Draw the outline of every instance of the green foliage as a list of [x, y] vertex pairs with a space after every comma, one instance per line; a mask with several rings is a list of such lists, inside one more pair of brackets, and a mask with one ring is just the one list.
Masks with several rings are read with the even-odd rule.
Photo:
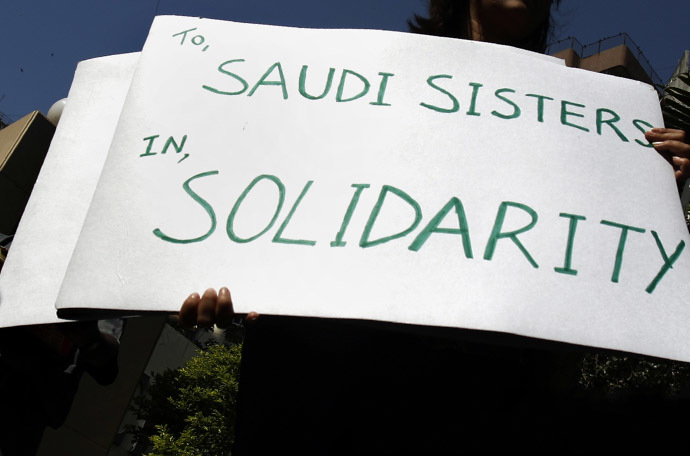
[[604, 393], [635, 393], [650, 394], [669, 397], [690, 390], [690, 364], [635, 355], [618, 356], [590, 353], [584, 357], [582, 368], [581, 384], [585, 389], [597, 391]]
[[143, 428], [133, 429], [137, 449], [151, 448], [147, 456], [214, 456], [229, 455], [234, 439], [235, 409], [241, 352], [241, 346], [214, 345], [201, 352], [180, 369], [166, 371], [161, 374], [154, 374], [153, 383], [146, 395], [135, 399], [134, 409], [139, 420], [145, 420], [146, 424]]
[[686, 50], [684, 55], [681, 59], [671, 79], [664, 88], [664, 93], [661, 99], [661, 106], [666, 127], [684, 130], [690, 135], [690, 53]]

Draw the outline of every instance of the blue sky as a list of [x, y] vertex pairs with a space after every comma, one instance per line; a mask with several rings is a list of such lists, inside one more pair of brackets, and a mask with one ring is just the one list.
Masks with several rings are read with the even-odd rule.
[[[406, 30], [406, 21], [414, 13], [424, 13], [426, 0], [250, 0], [70, 0], [66, 1], [42, 0], [0, 0], [0, 112], [15, 120], [34, 110], [47, 111], [54, 101], [66, 96], [78, 61], [100, 56], [141, 50], [154, 13], [184, 15], [269, 24], [323, 28], [369, 28], [395, 30]], [[667, 81], [684, 49], [690, 49], [690, 28], [687, 24], [690, 2], [686, 0], [562, 0], [556, 17], [560, 25], [555, 39], [573, 36], [585, 44], [626, 31], [640, 47], [662, 79]]]

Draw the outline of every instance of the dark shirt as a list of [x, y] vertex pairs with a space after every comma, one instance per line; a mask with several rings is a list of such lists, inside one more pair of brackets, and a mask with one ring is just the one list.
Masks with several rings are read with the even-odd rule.
[[483, 333], [371, 322], [263, 316], [247, 330], [241, 372], [235, 454], [275, 454], [292, 449], [300, 454], [434, 452], [478, 451], [553, 448], [557, 440], [562, 447], [563, 427], [570, 420], [576, 406], [577, 364], [570, 352], [559, 352], [470, 341], [467, 336]]

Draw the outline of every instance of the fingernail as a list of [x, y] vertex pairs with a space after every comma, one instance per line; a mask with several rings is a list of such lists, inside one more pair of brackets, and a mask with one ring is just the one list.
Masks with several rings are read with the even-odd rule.
[[189, 295], [188, 299], [199, 299], [199, 294], [195, 292], [194, 292]]
[[651, 132], [658, 133], [662, 132], [665, 130], [662, 128], [653, 128], [652, 127]]
[[226, 287], [221, 287], [219, 291], [219, 295], [228, 295], [229, 293], [229, 289]]
[[655, 142], [652, 142], [652, 145], [659, 145], [663, 144], [663, 141], [659, 141]]

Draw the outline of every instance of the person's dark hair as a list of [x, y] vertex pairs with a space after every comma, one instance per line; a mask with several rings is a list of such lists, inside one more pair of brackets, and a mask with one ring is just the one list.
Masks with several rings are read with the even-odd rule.
[[[471, 39], [470, 20], [470, 0], [429, 0], [428, 17], [415, 14], [413, 18], [407, 21], [411, 32], [430, 35], [466, 39]], [[544, 52], [549, 38], [553, 30], [553, 19], [549, 8], [548, 15], [542, 24], [530, 36], [519, 42], [510, 44], [516, 47], [537, 52]], [[559, 0], [553, 0], [552, 5], [557, 7]]]

